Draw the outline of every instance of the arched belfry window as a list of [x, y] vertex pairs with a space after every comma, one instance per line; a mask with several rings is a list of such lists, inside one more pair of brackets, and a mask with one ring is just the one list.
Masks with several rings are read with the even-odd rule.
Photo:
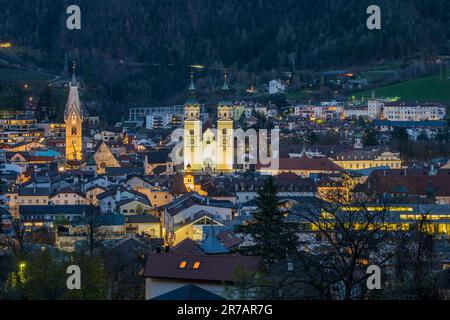
[[77, 134], [77, 130], [75, 126], [73, 126], [71, 131], [72, 135], [76, 135]]

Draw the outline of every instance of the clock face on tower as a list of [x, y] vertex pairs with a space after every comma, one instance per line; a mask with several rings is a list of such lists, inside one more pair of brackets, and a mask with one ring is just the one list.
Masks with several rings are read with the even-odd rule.
[[194, 145], [195, 141], [192, 137], [190, 140], [191, 145]]
[[225, 136], [222, 140], [222, 144], [225, 145], [229, 144], [228, 143], [228, 140]]

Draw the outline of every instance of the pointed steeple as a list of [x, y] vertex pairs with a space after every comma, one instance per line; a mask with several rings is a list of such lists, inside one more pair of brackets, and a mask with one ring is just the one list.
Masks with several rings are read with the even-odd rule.
[[70, 84], [72, 87], [76, 87], [77, 86], [76, 73], [75, 74], [76, 68], [76, 64], [74, 60], [73, 64], [72, 77]]
[[221, 98], [223, 99], [217, 104], [220, 106], [231, 106], [232, 104], [230, 100], [229, 101], [230, 90], [228, 82], [228, 73], [226, 69], [224, 72], [224, 83], [222, 87]]
[[203, 251], [207, 254], [224, 254], [230, 252], [224, 246], [217, 238], [215, 235], [213, 223], [211, 220], [209, 226], [204, 226], [203, 229], [207, 228], [207, 235], [205, 239], [200, 246]]
[[229, 91], [228, 79], [228, 75], [226, 70], [225, 69], [224, 76], [224, 83], [222, 89], [224, 91]]
[[74, 61], [73, 68], [73, 72], [71, 81], [69, 87], [69, 94], [66, 106], [65, 112], [65, 116], [66, 116], [73, 111], [73, 112], [77, 113], [81, 118], [82, 116], [81, 107], [78, 89], [78, 85], [75, 73], [75, 71], [76, 65]]
[[190, 85], [188, 89], [190, 92], [194, 92], [195, 94], [196, 89], [194, 83], [194, 72], [195, 71], [191, 70], [190, 75]]
[[194, 74], [193, 70], [191, 70], [190, 75], [190, 84], [188, 88], [187, 100], [185, 104], [186, 105], [197, 105], [198, 103], [196, 99], [196, 89], [194, 83]]

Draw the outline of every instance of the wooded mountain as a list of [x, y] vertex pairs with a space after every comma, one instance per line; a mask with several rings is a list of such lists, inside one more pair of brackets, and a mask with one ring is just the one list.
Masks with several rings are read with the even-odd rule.
[[[367, 8], [374, 1], [360, 0], [114, 0], [0, 0], [0, 40], [11, 40], [15, 45], [29, 49], [29, 57], [40, 65], [58, 71], [63, 69], [64, 53], [77, 60], [80, 72], [85, 78], [99, 83], [110, 100], [119, 103], [153, 104], [165, 101], [175, 93], [182, 91], [186, 84], [189, 65], [198, 64], [208, 66], [197, 77], [209, 78], [208, 86], [219, 86], [220, 69], [224, 66], [234, 70], [231, 75], [242, 83], [251, 81], [251, 75], [278, 74], [282, 71], [293, 71], [361, 65], [420, 54], [429, 54], [445, 48], [450, 37], [450, 0], [376, 0], [382, 11], [382, 30], [369, 31], [366, 26]], [[66, 27], [66, 8], [72, 4], [78, 4], [82, 11], [82, 30], [70, 32]]]

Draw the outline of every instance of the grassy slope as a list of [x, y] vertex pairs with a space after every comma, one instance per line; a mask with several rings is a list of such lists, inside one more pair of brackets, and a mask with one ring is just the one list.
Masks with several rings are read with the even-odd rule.
[[407, 81], [387, 86], [361, 92], [355, 95], [357, 98], [366, 97], [370, 97], [373, 90], [377, 97], [398, 97], [403, 100], [431, 101], [438, 102], [438, 101], [450, 103], [450, 79], [448, 78], [440, 79], [439, 75], [434, 75], [415, 80]]

